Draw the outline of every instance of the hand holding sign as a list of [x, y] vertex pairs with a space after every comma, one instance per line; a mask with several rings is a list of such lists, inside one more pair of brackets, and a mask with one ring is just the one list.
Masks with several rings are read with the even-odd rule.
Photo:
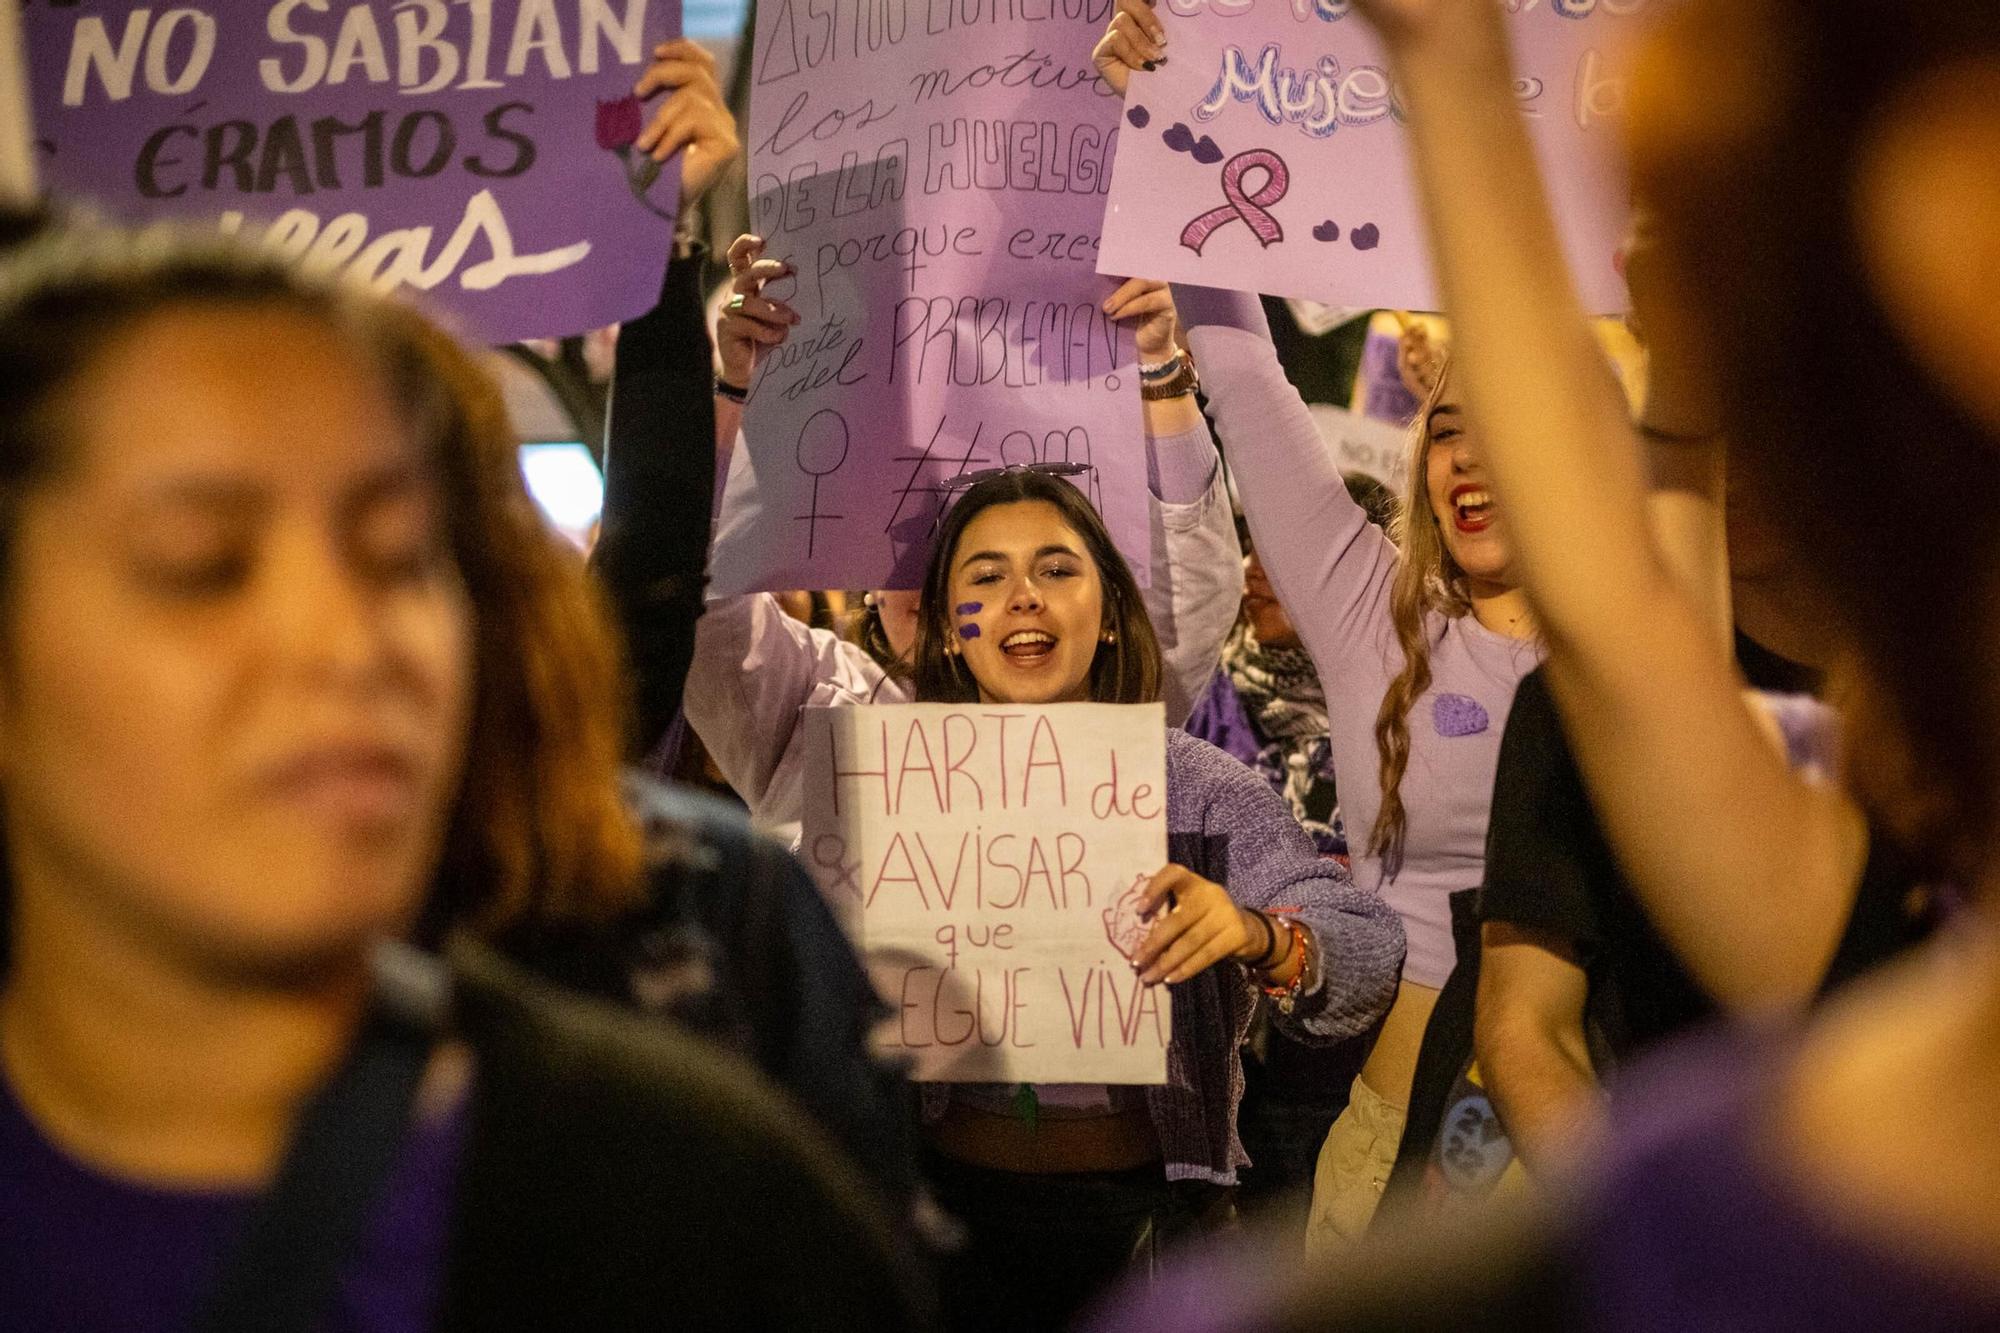
[[801, 317], [789, 305], [764, 296], [765, 285], [793, 274], [790, 264], [763, 257], [765, 244], [761, 236], [739, 236], [730, 247], [726, 258], [732, 275], [732, 297], [725, 305], [716, 330], [717, 353], [721, 364], [720, 377], [726, 383], [740, 389], [747, 388], [758, 363], [767, 352], [782, 346]]
[[1253, 913], [1236, 905], [1224, 888], [1181, 866], [1169, 865], [1153, 876], [1141, 900], [1141, 912], [1154, 922], [1144, 944], [1132, 960], [1140, 970], [1140, 979], [1149, 985], [1182, 982], [1229, 958], [1254, 963], [1269, 945], [1261, 928], [1252, 922]]
[[1114, 321], [1135, 323], [1135, 347], [1141, 363], [1154, 363], [1168, 358], [1179, 349], [1180, 328], [1170, 289], [1165, 283], [1136, 278], [1127, 280], [1102, 303], [1104, 311]]
[[633, 146], [661, 164], [684, 148], [681, 207], [687, 207], [701, 198], [740, 149], [736, 124], [717, 79], [714, 57], [694, 41], [684, 38], [655, 47], [655, 61], [635, 85], [634, 96], [641, 99], [672, 89]]
[[1093, 61], [1106, 83], [1120, 96], [1124, 95], [1133, 69], [1153, 69], [1165, 60], [1166, 32], [1158, 17], [1144, 0], [1119, 0], [1117, 9], [1104, 35], [1093, 50]]

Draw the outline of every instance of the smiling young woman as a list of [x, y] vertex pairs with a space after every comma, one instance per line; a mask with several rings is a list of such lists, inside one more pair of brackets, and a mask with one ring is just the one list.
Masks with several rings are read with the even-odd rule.
[[[1024, 1116], [1021, 1090], [980, 1085], [927, 1086], [925, 1118], [940, 1202], [967, 1222], [972, 1242], [947, 1278], [947, 1301], [962, 1328], [1064, 1327], [1083, 1301], [1128, 1263], [1144, 1238], [1164, 1239], [1200, 1220], [1204, 1187], [1231, 1184], [1245, 1159], [1236, 1130], [1241, 1044], [1259, 984], [1287, 991], [1279, 1022], [1307, 1039], [1333, 1040], [1369, 1029], [1388, 1005], [1402, 948], [1401, 929], [1379, 898], [1356, 889], [1336, 862], [1320, 858], [1279, 797], [1256, 774], [1205, 742], [1167, 731], [1168, 861], [1148, 889], [1149, 934], [1134, 961], [1144, 982], [1171, 986], [1173, 1034], [1167, 1086], [1145, 1089], [1066, 1085], [1033, 1090], [1034, 1117]], [[924, 582], [913, 668], [919, 701], [1146, 703], [1158, 699], [1161, 651], [1132, 576], [1083, 493], [1060, 478], [1014, 468], [973, 485], [944, 519]]]

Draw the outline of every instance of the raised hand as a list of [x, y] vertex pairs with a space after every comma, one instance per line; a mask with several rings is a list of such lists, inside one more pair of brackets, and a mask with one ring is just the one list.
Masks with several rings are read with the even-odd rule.
[[1168, 284], [1135, 278], [1124, 281], [1103, 303], [1102, 307], [1108, 317], [1116, 321], [1134, 323], [1136, 348], [1141, 362], [1155, 363], [1167, 360], [1179, 349], [1180, 327]]
[[732, 243], [726, 255], [732, 276], [732, 294], [717, 323], [716, 342], [721, 366], [720, 379], [737, 388], [746, 388], [761, 357], [785, 342], [791, 329], [801, 318], [790, 306], [762, 295], [766, 283], [791, 275], [794, 270], [786, 262], [764, 258], [765, 241], [756, 235], [742, 235]]
[[1119, 0], [1104, 35], [1092, 51], [1093, 61], [1106, 83], [1122, 98], [1128, 85], [1131, 71], [1135, 69], [1151, 70], [1166, 60], [1166, 35], [1164, 27], [1148, 0]]
[[643, 99], [671, 89], [633, 146], [661, 163], [685, 147], [686, 153], [682, 167], [681, 206], [684, 210], [703, 195], [741, 148], [735, 123], [719, 84], [714, 57], [692, 40], [682, 38], [655, 48], [655, 61], [638, 80], [633, 93]]

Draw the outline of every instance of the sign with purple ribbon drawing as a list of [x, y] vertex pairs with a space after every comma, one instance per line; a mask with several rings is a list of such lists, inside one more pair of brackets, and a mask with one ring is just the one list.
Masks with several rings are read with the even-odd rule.
[[[1351, 308], [1437, 309], [1418, 203], [1406, 158], [1403, 107], [1377, 42], [1346, 0], [1158, 0], [1170, 56], [1157, 70], [1133, 72], [1099, 257], [1106, 272], [1138, 268], [1177, 281], [1311, 299]], [[1511, 15], [1518, 105], [1534, 136], [1579, 291], [1589, 308], [1603, 313], [1624, 309], [1626, 293], [1613, 262], [1627, 215], [1616, 161], [1625, 90], [1617, 57], [1653, 0], [1500, 0]]]
[[916, 587], [955, 478], [1013, 464], [1090, 464], [1070, 479], [1093, 499], [1141, 579], [1149, 567], [1150, 535], [1133, 333], [1101, 310], [1115, 283], [1098, 275], [1098, 240], [1121, 107], [1098, 78], [1088, 55], [1110, 12], [1110, 0], [1053, 0], [1025, 6], [991, 0], [762, 0], [757, 9], [750, 124], [752, 227], [796, 272], [765, 290], [801, 315], [788, 343], [758, 366], [717, 525], [711, 589], [719, 595], [764, 589]]
[[309, 264], [355, 271], [383, 290], [412, 289], [486, 342], [577, 333], [641, 314], [656, 301], [678, 199], [678, 163], [663, 169], [632, 147], [650, 110], [630, 94], [656, 46], [679, 35], [679, 0], [366, 0], [229, 0], [179, 8], [109, 0], [87, 6], [36, 4], [25, 11], [39, 165], [47, 187], [129, 219], [188, 218], [251, 234]]
[[855, 943], [890, 1014], [877, 1033], [885, 1054], [911, 1060], [913, 1078], [926, 1081], [1158, 1084], [1164, 1082], [1173, 1011], [1169, 986], [1143, 984], [1130, 964], [1152, 925], [1140, 910], [1146, 885], [1166, 863], [1164, 714], [1161, 705], [964, 706], [899, 704], [803, 710], [806, 811], [801, 857]]

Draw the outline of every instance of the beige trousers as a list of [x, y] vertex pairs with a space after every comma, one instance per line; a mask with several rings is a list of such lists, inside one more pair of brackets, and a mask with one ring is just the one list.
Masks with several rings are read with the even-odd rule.
[[1391, 1105], [1358, 1077], [1353, 1082], [1348, 1105], [1330, 1129], [1318, 1157], [1306, 1241], [1308, 1259], [1333, 1258], [1360, 1239], [1373, 1219], [1394, 1165], [1406, 1117], [1406, 1108]]

